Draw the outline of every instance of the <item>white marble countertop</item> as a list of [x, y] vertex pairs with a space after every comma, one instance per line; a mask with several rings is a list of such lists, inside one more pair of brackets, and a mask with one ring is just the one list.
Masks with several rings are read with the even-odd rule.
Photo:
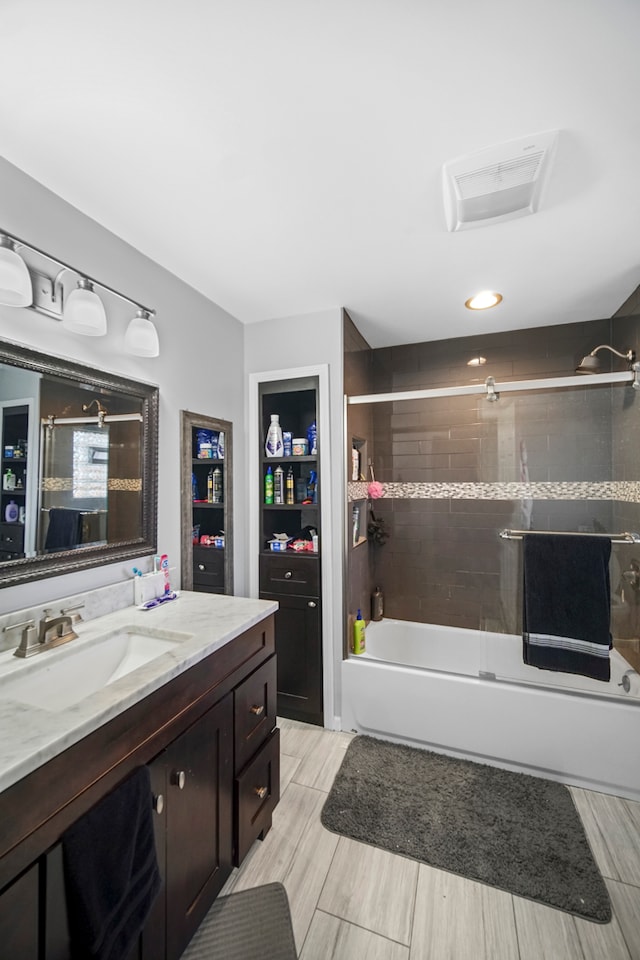
[[[26, 659], [15, 658], [12, 650], [0, 652], [0, 790], [4, 790], [160, 687], [277, 610], [277, 602], [190, 592], [181, 592], [176, 600], [149, 610], [143, 610], [130, 606], [86, 622], [73, 625], [79, 638]], [[46, 709], [9, 698], [11, 680], [32, 667], [39, 668], [54, 664], [57, 658], [70, 657], [101, 635], [126, 628], [142, 632], [155, 631], [176, 643], [171, 649], [71, 706], [61, 709]], [[20, 639], [16, 632], [16, 646]]]

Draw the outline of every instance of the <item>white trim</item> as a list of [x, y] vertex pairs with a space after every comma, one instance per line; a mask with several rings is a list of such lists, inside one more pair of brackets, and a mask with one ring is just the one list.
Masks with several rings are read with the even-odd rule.
[[[535, 389], [551, 389], [565, 387], [574, 387], [633, 382], [636, 377], [632, 371], [614, 373], [594, 374], [586, 376], [576, 375], [552, 378], [494, 383], [493, 387], [496, 393], [521, 391]], [[396, 392], [390, 393], [349, 396], [347, 402], [351, 404], [377, 403], [395, 401], [438, 398], [488, 393], [486, 383], [480, 384]]]
[[320, 469], [319, 473], [320, 495], [322, 622], [323, 682], [323, 709], [326, 727], [335, 722], [334, 698], [335, 694], [335, 653], [333, 645], [333, 612], [335, 608], [332, 574], [334, 554], [332, 492], [332, 434], [330, 417], [329, 364], [250, 373], [248, 379], [248, 428], [246, 440], [246, 459], [250, 481], [248, 486], [249, 508], [248, 536], [249, 596], [257, 598], [259, 594], [260, 517], [261, 476], [258, 439], [261, 435], [259, 412], [259, 394], [260, 384], [314, 377], [318, 377], [318, 439], [320, 450]]

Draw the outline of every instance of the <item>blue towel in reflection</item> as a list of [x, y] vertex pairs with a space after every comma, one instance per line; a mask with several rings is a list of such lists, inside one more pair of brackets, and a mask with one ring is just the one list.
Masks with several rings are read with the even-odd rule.
[[69, 548], [79, 545], [81, 538], [81, 512], [76, 510], [63, 508], [51, 508], [49, 512], [49, 524], [45, 544], [45, 550], [53, 550]]
[[126, 781], [105, 797], [62, 836], [67, 906], [72, 959], [77, 960], [120, 960], [127, 956], [138, 938], [148, 914], [160, 888], [160, 876], [157, 863], [152, 815], [152, 797], [148, 767], [139, 767]]
[[611, 597], [609, 573], [611, 540], [597, 537], [532, 534], [523, 537], [523, 654], [525, 663], [543, 669], [581, 675], [606, 682], [610, 680], [610, 665], [609, 654], [612, 644], [610, 629], [610, 609]]

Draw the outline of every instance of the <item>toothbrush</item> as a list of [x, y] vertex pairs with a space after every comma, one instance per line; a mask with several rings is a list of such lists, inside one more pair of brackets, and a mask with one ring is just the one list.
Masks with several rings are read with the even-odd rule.
[[170, 592], [160, 597], [148, 601], [140, 605], [139, 609], [146, 610], [151, 609], [168, 601], [170, 601], [178, 598], [178, 594], [175, 592]]

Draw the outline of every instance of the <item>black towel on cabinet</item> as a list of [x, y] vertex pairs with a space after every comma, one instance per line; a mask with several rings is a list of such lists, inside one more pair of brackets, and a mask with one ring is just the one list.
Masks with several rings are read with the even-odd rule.
[[610, 630], [610, 607], [611, 597], [609, 573], [611, 542], [608, 538], [581, 536], [530, 534], [523, 537], [523, 654], [525, 663], [543, 669], [581, 675], [606, 682], [610, 679], [609, 652], [612, 646]]
[[140, 766], [126, 781], [105, 797], [65, 833], [63, 840], [65, 883], [72, 960], [120, 960], [128, 955], [138, 937], [159, 890], [161, 881], [157, 863], [152, 815], [152, 796], [148, 769]]

